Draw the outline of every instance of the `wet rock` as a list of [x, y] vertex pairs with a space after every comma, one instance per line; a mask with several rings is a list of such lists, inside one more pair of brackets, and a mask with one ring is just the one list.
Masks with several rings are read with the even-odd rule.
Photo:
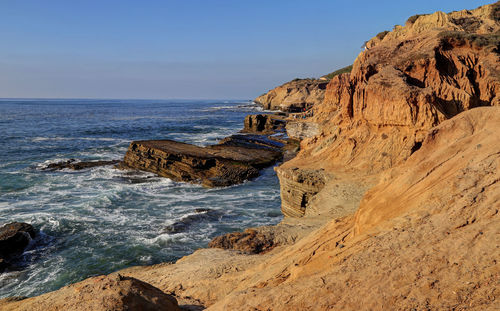
[[237, 135], [232, 135], [222, 140], [218, 145], [224, 146], [228, 146], [250, 148], [265, 149], [277, 151], [284, 147], [285, 143], [281, 141], [271, 139], [270, 137], [263, 135], [243, 134], [235, 134]]
[[46, 167], [42, 168], [42, 170], [48, 170], [52, 171], [66, 169], [76, 170], [80, 170], [95, 167], [111, 165], [115, 165], [120, 163], [120, 160], [111, 160], [89, 161], [78, 161], [74, 159], [70, 159], [70, 160], [53, 163], [47, 165]]
[[246, 180], [257, 177], [260, 169], [272, 165], [282, 157], [281, 151], [273, 148], [264, 148], [256, 144], [247, 144], [225, 143], [204, 147], [197, 146], [170, 140], [151, 140], [147, 141], [135, 141], [131, 143], [120, 168], [133, 168], [154, 173], [174, 180], [201, 184], [207, 187], [221, 187], [241, 183]]
[[192, 214], [184, 217], [180, 220], [168, 226], [164, 230], [164, 232], [171, 233], [179, 233], [187, 231], [190, 227], [201, 222], [208, 220], [212, 220], [220, 218], [223, 214], [220, 212], [215, 210], [205, 209], [195, 209], [196, 214]]
[[34, 228], [30, 224], [24, 223], [14, 222], [5, 225], [0, 228], [0, 258], [6, 259], [10, 257], [15, 254], [22, 252], [33, 238], [35, 237], [36, 233]]

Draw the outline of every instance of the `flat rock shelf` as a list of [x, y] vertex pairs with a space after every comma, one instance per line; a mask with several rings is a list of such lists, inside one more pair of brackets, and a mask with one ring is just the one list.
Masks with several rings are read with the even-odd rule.
[[132, 168], [155, 173], [161, 176], [184, 182], [199, 183], [207, 187], [221, 187], [241, 183], [246, 180], [257, 177], [260, 169], [272, 165], [282, 157], [281, 144], [276, 145], [274, 141], [267, 143], [265, 139], [255, 141], [255, 135], [248, 135], [248, 140], [245, 135], [238, 135], [230, 144], [227, 137], [222, 144], [203, 147], [170, 140], [157, 140], [135, 141], [131, 142], [120, 168]]

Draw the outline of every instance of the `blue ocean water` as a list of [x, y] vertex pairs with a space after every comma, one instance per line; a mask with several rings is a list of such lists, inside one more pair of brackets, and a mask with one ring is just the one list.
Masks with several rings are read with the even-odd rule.
[[[255, 180], [227, 188], [207, 189], [200, 186], [176, 182], [147, 173], [114, 169], [113, 167], [100, 167], [79, 171], [65, 171], [49, 172], [40, 169], [47, 164], [73, 158], [79, 160], [103, 160], [122, 159], [131, 140], [144, 139], [173, 139], [200, 145], [211, 144], [241, 129], [245, 115], [260, 110], [250, 102], [233, 101], [124, 100], [0, 100], [0, 225], [13, 221], [31, 222], [41, 233], [30, 245], [20, 262], [25, 266], [19, 271], [0, 274], [0, 297], [38, 295], [84, 279], [90, 276], [103, 274], [134, 265], [146, 265], [175, 260], [205, 246], [214, 236], [252, 226], [275, 224], [281, 220], [279, 193], [279, 184], [272, 168], [268, 168]], [[173, 233], [166, 230], [168, 226], [184, 219], [192, 219], [182, 232]]]

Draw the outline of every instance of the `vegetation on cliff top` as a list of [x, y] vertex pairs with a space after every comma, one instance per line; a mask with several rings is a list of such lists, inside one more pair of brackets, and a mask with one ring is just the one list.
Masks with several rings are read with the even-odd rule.
[[469, 33], [457, 31], [444, 31], [438, 34], [441, 41], [441, 44], [445, 47], [451, 44], [463, 45], [467, 43], [474, 47], [489, 48], [494, 48], [491, 50], [499, 54], [500, 48], [500, 31], [488, 34]]
[[353, 65], [350, 65], [345, 67], [328, 74], [322, 77], [329, 80], [338, 75], [345, 73], [349, 73], [352, 71]]
[[413, 24], [420, 16], [424, 16], [428, 14], [417, 14], [415, 15], [414, 15], [408, 18], [405, 24]]

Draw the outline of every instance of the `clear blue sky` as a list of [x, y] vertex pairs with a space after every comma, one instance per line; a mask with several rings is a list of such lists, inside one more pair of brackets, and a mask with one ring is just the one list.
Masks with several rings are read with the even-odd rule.
[[1, 0], [0, 5], [0, 97], [78, 98], [162, 98], [251, 99], [282, 83], [297, 77], [317, 77], [352, 63], [364, 42], [379, 32], [404, 23], [409, 16], [419, 13], [472, 9], [495, 1], [462, 0], [376, 1], [277, 0], [255, 1], [180, 0], [176, 1], [74, 0]]

